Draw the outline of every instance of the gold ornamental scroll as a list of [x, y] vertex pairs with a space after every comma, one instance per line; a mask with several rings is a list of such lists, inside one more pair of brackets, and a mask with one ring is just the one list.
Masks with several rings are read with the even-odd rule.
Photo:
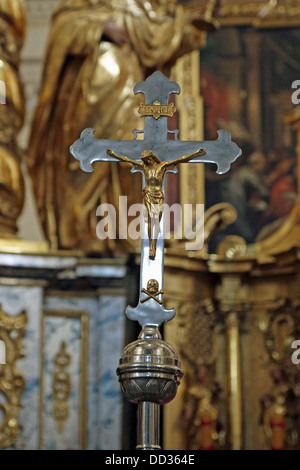
[[300, 7], [299, 0], [258, 0], [252, 1], [228, 0], [225, 2], [220, 2], [214, 13], [214, 19], [222, 26], [240, 26], [251, 25], [256, 28], [264, 28], [297, 27], [300, 23]]
[[0, 238], [10, 239], [15, 237], [17, 230], [17, 220], [23, 208], [24, 196], [24, 183], [20, 163], [20, 151], [17, 141], [17, 136], [23, 124], [25, 112], [25, 99], [19, 73], [20, 55], [25, 36], [25, 5], [23, 0], [0, 0], [0, 7], [0, 129]]
[[25, 330], [27, 323], [27, 313], [23, 311], [17, 315], [11, 316], [4, 312], [0, 305], [0, 340], [4, 342], [5, 346], [5, 364], [0, 365], [0, 394], [4, 400], [0, 405], [0, 411], [3, 417], [0, 421], [0, 449], [4, 449], [13, 446], [17, 441], [20, 430], [20, 425], [18, 416], [19, 412], [22, 407], [21, 397], [25, 387], [25, 378], [19, 371], [17, 361], [23, 357], [23, 344], [22, 340], [25, 334]]

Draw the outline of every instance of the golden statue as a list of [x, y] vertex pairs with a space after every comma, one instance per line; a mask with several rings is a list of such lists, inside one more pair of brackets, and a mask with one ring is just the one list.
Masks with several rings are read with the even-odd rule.
[[118, 253], [115, 240], [100, 241], [96, 236], [96, 207], [101, 203], [111, 203], [117, 208], [120, 194], [128, 195], [128, 205], [137, 202], [138, 182], [133, 183], [123, 166], [107, 162], [96, 166], [92, 176], [79, 171], [79, 163], [70, 156], [69, 147], [79, 136], [81, 130], [90, 127], [96, 128], [95, 136], [102, 139], [132, 139], [131, 130], [144, 127], [137, 111], [141, 97], [134, 96], [132, 90], [135, 84], [143, 80], [155, 70], [159, 69], [167, 75], [178, 57], [203, 45], [205, 38], [203, 24], [195, 19], [195, 12], [176, 1], [154, 0], [145, 2], [140, 0], [61, 0], [55, 10], [48, 45], [39, 102], [33, 123], [28, 162], [31, 174], [40, 217], [46, 236], [53, 248], [81, 249], [85, 251], [110, 252]]
[[164, 196], [162, 188], [163, 177], [167, 168], [174, 165], [191, 160], [193, 157], [201, 155], [205, 153], [205, 149], [200, 149], [195, 152], [191, 153], [169, 161], [163, 161], [150, 150], [144, 150], [141, 157], [141, 161], [134, 160], [122, 155], [117, 154], [113, 150], [107, 149], [107, 154], [114, 157], [119, 160], [132, 165], [143, 170], [146, 183], [142, 193], [143, 204], [147, 211], [149, 250], [149, 258], [153, 260], [156, 254], [156, 248], [159, 231], [159, 226], [162, 215], [162, 206], [164, 203]]
[[273, 382], [269, 392], [262, 396], [260, 400], [261, 409], [260, 422], [264, 429], [267, 443], [272, 450], [295, 449], [299, 441], [299, 425], [298, 427], [300, 408], [299, 404], [300, 388], [300, 382], [299, 371], [295, 365], [287, 360], [277, 367], [271, 370], [270, 374]]
[[16, 138], [23, 124], [25, 109], [25, 103], [23, 91], [18, 72], [20, 57], [20, 51], [23, 44], [25, 32], [25, 16], [23, 0], [0, 0], [0, 115], [0, 238], [13, 238], [17, 231], [17, 219], [23, 207], [24, 197], [24, 184], [20, 166], [20, 151], [17, 144]]
[[184, 404], [182, 419], [182, 425], [186, 432], [187, 440], [187, 448], [190, 450], [212, 450], [216, 447], [218, 448], [219, 444], [222, 440], [223, 431], [219, 419], [219, 407], [222, 390], [219, 383], [215, 380], [210, 380], [208, 368], [204, 365], [199, 365], [196, 370], [196, 380], [189, 386]]

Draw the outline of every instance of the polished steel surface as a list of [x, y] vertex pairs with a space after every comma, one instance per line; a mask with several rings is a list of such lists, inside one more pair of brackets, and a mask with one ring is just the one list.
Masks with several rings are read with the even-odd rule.
[[137, 444], [136, 450], [160, 450], [160, 408], [158, 404], [153, 402], [140, 402], [138, 405], [138, 421]]

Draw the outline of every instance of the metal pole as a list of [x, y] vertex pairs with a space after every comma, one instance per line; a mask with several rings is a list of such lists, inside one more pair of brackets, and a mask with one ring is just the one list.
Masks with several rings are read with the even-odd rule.
[[158, 403], [150, 402], [138, 402], [138, 422], [137, 445], [136, 450], [160, 450], [160, 406]]

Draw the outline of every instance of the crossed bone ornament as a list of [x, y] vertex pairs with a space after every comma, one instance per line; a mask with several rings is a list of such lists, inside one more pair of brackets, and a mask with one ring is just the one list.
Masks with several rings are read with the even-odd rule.
[[161, 306], [163, 303], [163, 301], [158, 299], [157, 296], [161, 294], [162, 296], [164, 292], [163, 290], [158, 290], [159, 286], [158, 282], [154, 279], [150, 279], [147, 284], [147, 290], [143, 288], [140, 291], [148, 296], [140, 300], [142, 304], [151, 298], [158, 302]]

